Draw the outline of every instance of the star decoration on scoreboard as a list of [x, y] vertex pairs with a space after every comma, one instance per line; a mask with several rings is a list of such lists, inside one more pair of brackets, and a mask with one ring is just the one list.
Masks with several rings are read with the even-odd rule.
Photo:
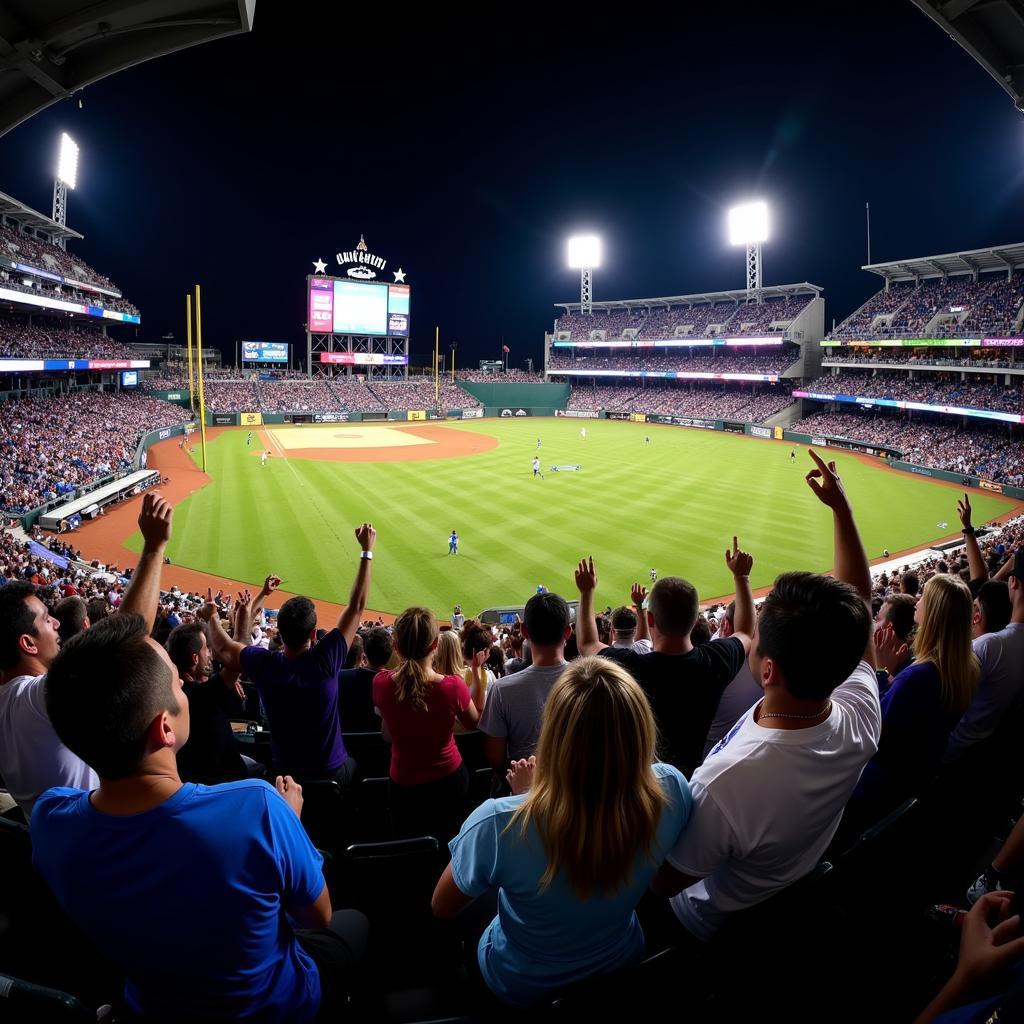
[[398, 270], [393, 272], [394, 278], [394, 283], [404, 283], [406, 275], [402, 268], [400, 266]]
[[323, 260], [319, 259], [313, 262], [313, 265], [316, 273], [322, 274], [325, 273], [326, 268], [326, 264]]

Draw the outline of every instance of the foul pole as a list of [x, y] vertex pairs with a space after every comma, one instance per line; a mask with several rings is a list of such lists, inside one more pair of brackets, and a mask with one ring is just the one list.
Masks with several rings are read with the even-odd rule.
[[201, 319], [201, 296], [200, 287], [197, 283], [195, 287], [196, 346], [196, 354], [200, 415], [200, 425], [202, 444], [202, 471], [207, 472], [207, 453], [205, 421], [205, 401], [202, 350]]
[[191, 412], [195, 415], [195, 400], [193, 359], [192, 318], [191, 295], [186, 293], [186, 339], [189, 395]]

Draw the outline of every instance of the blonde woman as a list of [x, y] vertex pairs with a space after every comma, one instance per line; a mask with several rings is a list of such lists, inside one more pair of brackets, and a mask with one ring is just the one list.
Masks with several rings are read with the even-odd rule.
[[894, 668], [906, 658], [907, 648], [894, 637], [891, 626], [885, 626], [876, 633], [877, 664], [892, 680], [881, 696], [883, 723], [878, 752], [866, 767], [853, 799], [859, 809], [867, 805], [874, 813], [883, 814], [920, 789], [937, 771], [951, 732], [971, 702], [980, 678], [980, 667], [971, 642], [973, 608], [970, 590], [958, 576], [941, 574], [932, 577], [925, 586], [913, 615], [917, 628], [912, 644], [913, 662], [893, 676]]
[[440, 674], [446, 676], [450, 675], [465, 678], [466, 667], [463, 660], [462, 649], [458, 634], [453, 630], [448, 630], [440, 633], [433, 663], [434, 670]]
[[440, 879], [431, 900], [435, 916], [452, 917], [489, 889], [498, 888], [498, 913], [479, 941], [478, 960], [484, 981], [501, 1000], [526, 1006], [573, 982], [636, 962], [644, 953], [644, 937], [634, 910], [665, 855], [678, 838], [690, 814], [692, 800], [686, 778], [674, 767], [654, 762], [657, 729], [644, 693], [625, 669], [605, 658], [589, 657], [572, 662], [554, 684], [545, 706], [536, 759], [515, 762], [508, 774], [514, 796], [485, 802], [472, 813], [450, 845], [453, 860]]
[[460, 676], [440, 673], [432, 665], [440, 638], [436, 617], [429, 609], [414, 607], [403, 612], [394, 623], [393, 642], [401, 663], [395, 670], [382, 670], [373, 680], [373, 697], [382, 719], [384, 737], [391, 742], [390, 807], [398, 835], [432, 834], [446, 842], [458, 829], [470, 780], [452, 734], [456, 721], [468, 729], [476, 728], [483, 702], [483, 686], [470, 690]]

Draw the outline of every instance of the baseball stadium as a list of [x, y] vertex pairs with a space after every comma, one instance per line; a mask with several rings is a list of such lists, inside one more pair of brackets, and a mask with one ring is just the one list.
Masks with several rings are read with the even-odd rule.
[[[509, 147], [474, 132], [512, 95], [471, 63], [379, 105], [334, 78], [332, 39], [363, 15], [213, 0], [63, 1], [0, 11], [0, 188], [0, 245], [0, 864], [0, 1021], [484, 1022], [679, 1009], [692, 1019], [963, 1022], [1024, 1019], [1024, 944], [1016, 885], [1024, 860], [1024, 246], [1017, 171], [981, 185], [980, 158], [954, 171], [978, 212], [899, 227], [893, 208], [933, 200], [919, 162], [938, 129], [907, 123], [908, 175], [875, 202], [887, 259], [872, 260], [871, 212], [853, 164], [885, 181], [887, 153], [871, 145], [866, 102], [830, 91], [852, 133], [817, 217], [832, 247], [800, 240], [792, 195], [821, 110], [767, 74], [751, 107], [780, 113], [765, 154], [734, 129], [706, 159], [757, 168], [734, 193], [690, 161], [645, 164], [666, 211], [673, 188], [714, 209], [715, 232], [687, 223], [685, 255], [650, 220], [641, 244], [601, 225], [646, 200], [597, 120], [574, 140], [547, 109], [552, 83], [538, 49], [495, 51], [494, 74], [522, 84], [520, 142], [551, 179], [513, 202], [487, 175], [518, 173]], [[1024, 110], [1024, 15], [1017, 0], [906, 0], [867, 15], [939, 77], [948, 66], [967, 84], [944, 100], [979, 140], [1007, 105]], [[577, 84], [579, 102], [664, 113], [670, 42], [627, 30], [621, 43], [653, 54], [634, 82]], [[446, 105], [476, 142], [431, 159], [405, 147]], [[779, 11], [772, 45], [833, 46], [859, 75], [862, 49]], [[722, 11], [700, 13], [698, 31], [758, 54], [765, 12], [733, 29]], [[358, 29], [367, 60], [399, 77], [409, 24], [378, 50], [376, 21]], [[555, 14], [569, 69], [615, 68], [611, 45], [577, 43]], [[92, 143], [101, 130], [141, 161], [134, 177]], [[457, 267], [451, 257], [489, 216], [498, 233]], [[648, 153], [668, 143], [617, 114], [612, 125]], [[324, 20], [304, 65], [287, 33]], [[700, 84], [711, 117], [740, 100]], [[387, 120], [349, 146], [349, 117]], [[459, 174], [467, 209], [445, 200], [442, 182]], [[898, 942], [889, 971], [877, 958], [878, 931]], [[350, 180], [338, 168], [356, 152], [368, 163]], [[537, 226], [560, 203], [567, 230]], [[840, 191], [858, 217], [824, 210]], [[253, 156], [270, 134], [281, 160]], [[591, 169], [607, 191], [585, 202]], [[866, 258], [842, 243], [863, 230]], [[884, 75], [914, 81], [883, 54]]]

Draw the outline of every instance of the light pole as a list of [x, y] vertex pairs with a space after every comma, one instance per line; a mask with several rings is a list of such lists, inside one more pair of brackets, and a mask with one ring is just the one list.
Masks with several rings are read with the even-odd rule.
[[756, 295], [759, 302], [762, 285], [761, 244], [769, 238], [768, 206], [764, 201], [760, 200], [734, 206], [728, 212], [728, 227], [730, 244], [746, 246], [746, 287], [748, 296]]
[[601, 239], [597, 236], [588, 235], [584, 236], [573, 236], [567, 240], [567, 261], [570, 269], [579, 269], [581, 273], [581, 312], [588, 314], [592, 312], [592, 278], [593, 270], [601, 265], [602, 247]]
[[[61, 226], [66, 226], [67, 200], [67, 188], [74, 190], [76, 185], [79, 148], [67, 133], [62, 133], [61, 137], [57, 171], [54, 183], [52, 211], [52, 219]], [[54, 241], [62, 248], [66, 248], [66, 237]]]

